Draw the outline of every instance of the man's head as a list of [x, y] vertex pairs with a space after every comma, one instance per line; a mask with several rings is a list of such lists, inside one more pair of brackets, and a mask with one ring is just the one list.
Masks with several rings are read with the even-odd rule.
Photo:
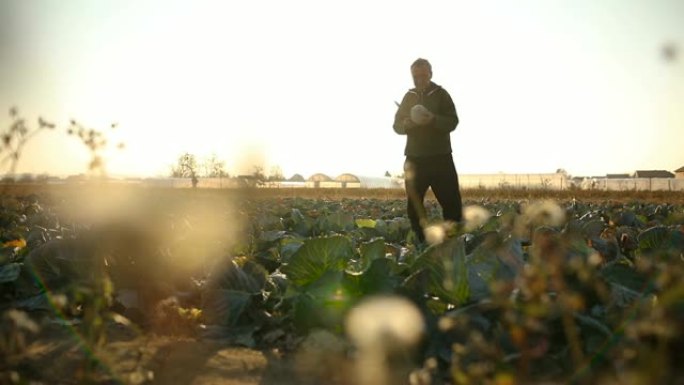
[[413, 78], [414, 84], [417, 89], [422, 90], [426, 88], [430, 83], [432, 76], [432, 70], [431, 65], [426, 59], [420, 58], [415, 60], [411, 66], [411, 73]]

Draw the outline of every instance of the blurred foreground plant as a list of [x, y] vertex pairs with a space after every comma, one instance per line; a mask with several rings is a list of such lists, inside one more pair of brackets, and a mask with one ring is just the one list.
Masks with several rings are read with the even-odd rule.
[[[12, 106], [9, 111], [9, 116], [12, 121], [9, 127], [0, 133], [2, 140], [0, 144], [0, 172], [12, 175], [16, 172], [20, 160], [24, 154], [25, 147], [30, 140], [43, 131], [56, 129], [57, 125], [41, 117], [37, 118], [37, 125], [30, 125], [25, 118], [21, 117], [17, 108]], [[72, 119], [64, 132], [68, 135], [78, 137], [90, 152], [90, 160], [88, 164], [88, 171], [94, 175], [105, 176], [105, 161], [102, 154], [108, 144], [105, 132], [86, 127]], [[120, 149], [124, 148], [124, 143], [118, 143], [116, 147]], [[114, 130], [118, 124], [112, 123], [109, 128]]]
[[1, 133], [2, 141], [0, 145], [0, 170], [4, 169], [9, 173], [13, 174], [15, 172], [25, 146], [30, 139], [40, 132], [49, 129], [54, 129], [55, 125], [45, 120], [41, 117], [38, 118], [38, 127], [33, 127], [29, 126], [24, 118], [20, 117], [17, 107], [12, 107], [9, 111], [10, 118], [13, 120], [8, 129]]

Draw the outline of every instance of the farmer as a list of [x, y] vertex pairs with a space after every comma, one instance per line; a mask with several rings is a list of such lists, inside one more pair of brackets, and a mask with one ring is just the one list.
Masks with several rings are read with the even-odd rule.
[[456, 127], [459, 121], [454, 104], [448, 92], [440, 86], [432, 82], [432, 66], [426, 59], [418, 58], [410, 67], [415, 87], [409, 90], [404, 96], [395, 117], [393, 128], [396, 133], [407, 137], [404, 153], [406, 157], [404, 165], [405, 185], [407, 197], [407, 211], [413, 231], [421, 244], [425, 242], [424, 230], [427, 224], [427, 217], [424, 205], [424, 198], [430, 186], [442, 209], [444, 220], [459, 223], [462, 219], [462, 204], [457, 173], [453, 161], [450, 134]]

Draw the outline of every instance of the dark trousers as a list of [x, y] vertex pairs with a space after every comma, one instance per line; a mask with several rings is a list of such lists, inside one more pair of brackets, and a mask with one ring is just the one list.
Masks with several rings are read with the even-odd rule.
[[431, 188], [442, 209], [443, 220], [458, 222], [462, 221], [462, 201], [459, 186], [458, 177], [451, 154], [424, 157], [407, 157], [404, 165], [405, 185], [407, 197], [407, 212], [413, 230], [417, 236], [419, 241], [424, 242], [423, 224], [427, 221], [426, 211], [424, 205], [424, 199], [428, 189]]

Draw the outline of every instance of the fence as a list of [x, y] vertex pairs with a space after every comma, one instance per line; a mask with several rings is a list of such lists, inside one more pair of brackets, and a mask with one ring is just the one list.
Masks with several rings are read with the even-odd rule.
[[553, 174], [465, 174], [459, 175], [459, 183], [462, 188], [485, 188], [489, 189], [502, 188], [516, 188], [562, 190], [573, 188], [577, 188], [585, 190], [624, 191], [684, 191], [684, 178], [607, 178], [587, 178], [580, 182], [575, 182], [562, 173]]
[[459, 183], [461, 188], [484, 188], [488, 189], [507, 188], [519, 188], [540, 189], [559, 190], [568, 189], [570, 185], [569, 180], [566, 175], [561, 173], [537, 174], [459, 174]]
[[[571, 180], [565, 174], [558, 173], [554, 174], [459, 174], [459, 183], [461, 188], [466, 189], [480, 188], [493, 189], [504, 188], [527, 189], [564, 190], [574, 188], [585, 190], [620, 191], [684, 191], [684, 178], [587, 178], [581, 181]], [[357, 182], [348, 182], [326, 181], [314, 182], [310, 181], [300, 182], [278, 181], [280, 182], [267, 182], [259, 186], [266, 188], [369, 188], [378, 187]], [[118, 181], [112, 180], [111, 183], [141, 184], [152, 187], [192, 188], [192, 181], [188, 178], [149, 178], [144, 180], [128, 181]], [[256, 181], [230, 178], [198, 178], [197, 188], [231, 188], [251, 186], [256, 186]], [[403, 180], [393, 178], [393, 183], [382, 187], [404, 189]], [[70, 183], [61, 179], [60, 181], [50, 181], [51, 184]]]
[[611, 191], [684, 191], [684, 178], [626, 178], [622, 179], [594, 179], [587, 181], [583, 181], [580, 187], [584, 189], [593, 189]]

